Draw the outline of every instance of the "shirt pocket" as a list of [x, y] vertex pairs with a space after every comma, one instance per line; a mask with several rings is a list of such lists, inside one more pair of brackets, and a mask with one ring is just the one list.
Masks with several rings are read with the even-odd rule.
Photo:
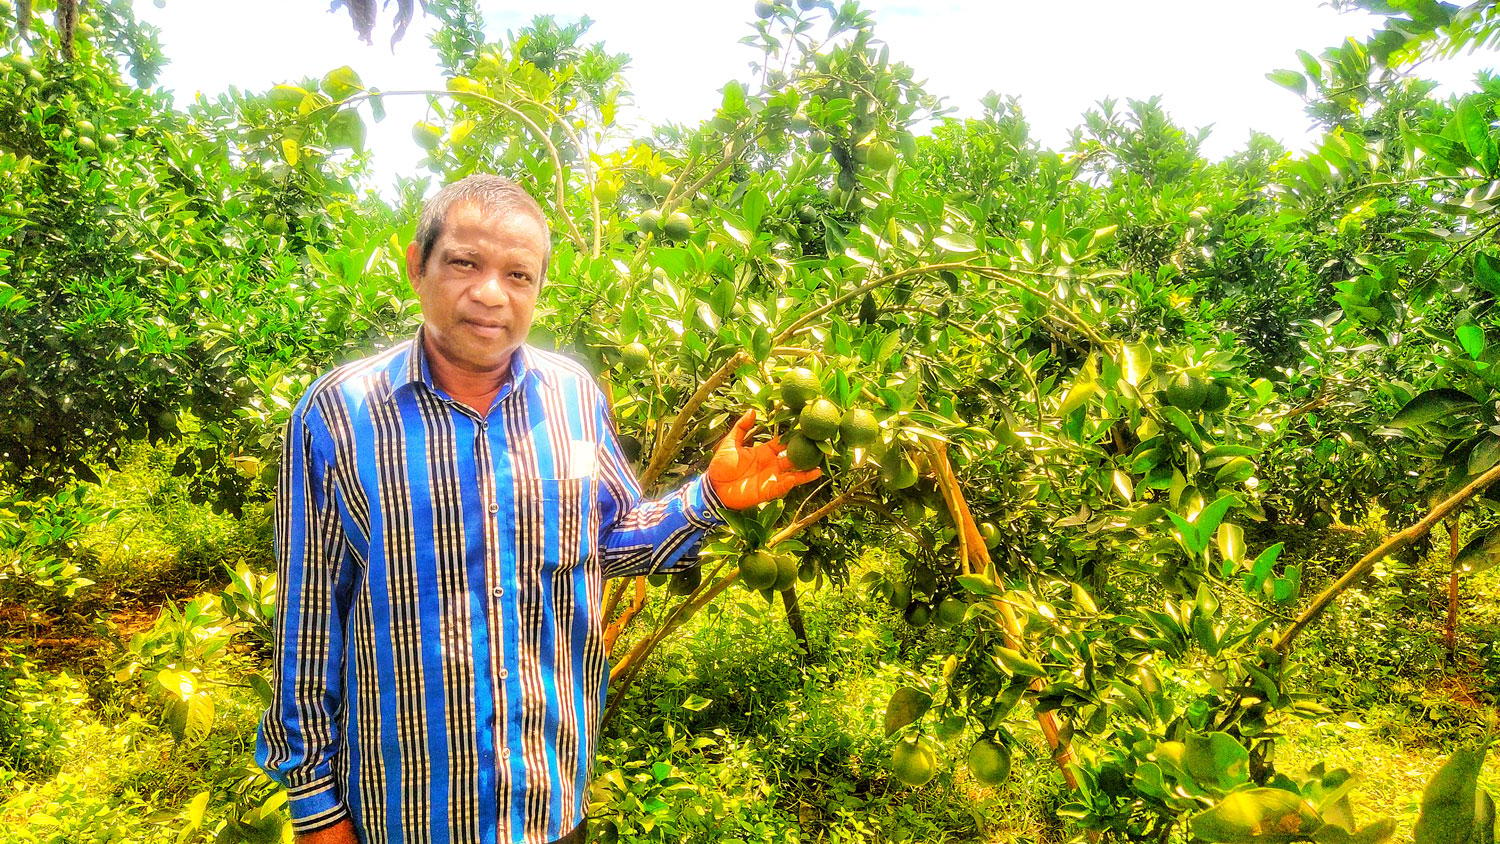
[[541, 554], [543, 569], [549, 571], [574, 568], [588, 560], [594, 553], [594, 541], [591, 528], [594, 491], [594, 479], [590, 476], [538, 480], [538, 488], [542, 514], [542, 529], [534, 534], [542, 540]]

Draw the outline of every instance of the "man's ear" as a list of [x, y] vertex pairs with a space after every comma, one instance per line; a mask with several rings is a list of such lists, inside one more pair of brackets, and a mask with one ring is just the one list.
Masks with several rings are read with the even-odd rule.
[[405, 260], [407, 279], [415, 291], [422, 277], [421, 251], [419, 244], [413, 240], [406, 249]]

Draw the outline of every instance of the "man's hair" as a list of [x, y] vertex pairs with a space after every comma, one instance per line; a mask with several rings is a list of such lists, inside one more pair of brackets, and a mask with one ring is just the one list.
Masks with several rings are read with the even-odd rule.
[[423, 205], [414, 238], [419, 245], [421, 266], [424, 271], [434, 245], [442, 233], [449, 210], [456, 204], [471, 202], [488, 211], [506, 213], [521, 213], [531, 215], [549, 235], [549, 243], [543, 258], [541, 280], [545, 279], [551, 251], [549, 226], [545, 213], [537, 201], [518, 183], [493, 174], [474, 174], [445, 186]]

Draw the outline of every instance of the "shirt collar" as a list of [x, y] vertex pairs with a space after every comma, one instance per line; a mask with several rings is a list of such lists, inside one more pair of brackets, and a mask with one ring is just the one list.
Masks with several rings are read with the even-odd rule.
[[[393, 379], [392, 392], [420, 383], [435, 394], [439, 391], [432, 379], [430, 366], [423, 341], [425, 328], [419, 325], [411, 344], [410, 351], [398, 377]], [[520, 386], [527, 377], [535, 377], [546, 381], [546, 370], [539, 366], [537, 356], [530, 346], [523, 344], [512, 355], [510, 360], [511, 374], [511, 384]]]

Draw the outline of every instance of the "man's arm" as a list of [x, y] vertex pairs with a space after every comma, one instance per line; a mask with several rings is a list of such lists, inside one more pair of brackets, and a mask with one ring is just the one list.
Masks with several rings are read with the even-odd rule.
[[255, 758], [273, 779], [287, 787], [294, 832], [301, 836], [325, 830], [339, 841], [338, 828], [350, 830], [347, 807], [336, 783], [331, 763], [340, 742], [345, 704], [343, 694], [344, 636], [352, 579], [352, 558], [341, 528], [333, 482], [331, 438], [305, 396], [292, 415], [286, 428], [275, 514], [275, 535], [278, 564], [277, 608], [272, 649], [272, 701], [261, 723]]

